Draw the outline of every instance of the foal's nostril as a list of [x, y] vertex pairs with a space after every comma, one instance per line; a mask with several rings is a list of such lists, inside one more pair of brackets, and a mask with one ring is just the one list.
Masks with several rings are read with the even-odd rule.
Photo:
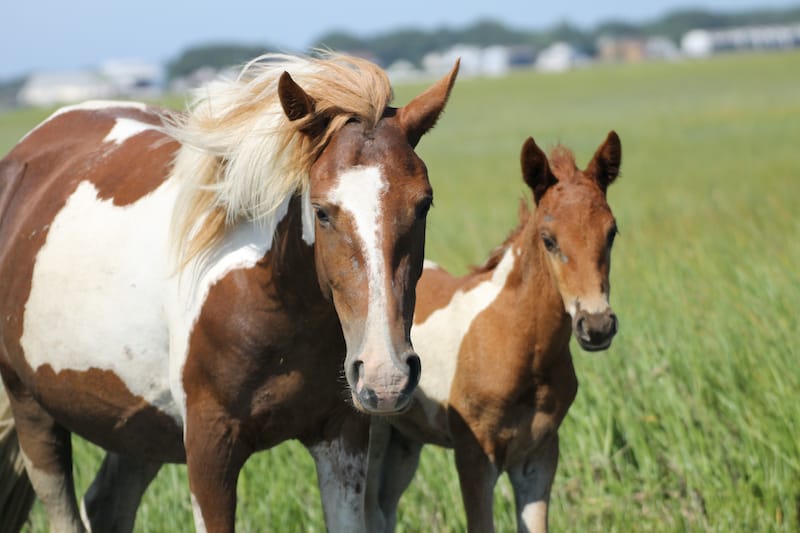
[[612, 336], [616, 334], [618, 330], [618, 321], [617, 317], [613, 312], [610, 316], [611, 322], [610, 330], [609, 331], [609, 335]]
[[586, 339], [588, 339], [588, 337], [585, 326], [586, 324], [586, 318], [583, 316], [579, 316], [576, 321], [575, 329], [579, 337]]

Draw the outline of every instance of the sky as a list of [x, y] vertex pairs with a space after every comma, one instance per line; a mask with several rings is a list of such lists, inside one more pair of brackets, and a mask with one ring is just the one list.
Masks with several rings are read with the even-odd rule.
[[755, 7], [785, 7], [800, 4], [800, 0], [545, 0], [464, 0], [448, 2], [429, 0], [411, 0], [358, 2], [349, 0], [258, 1], [254, 0], [194, 0], [187, 2], [164, 0], [25, 0], [5, 5], [0, 42], [0, 80], [43, 71], [62, 71], [98, 66], [108, 60], [136, 60], [163, 63], [175, 58], [189, 46], [213, 42], [226, 42], [276, 46], [288, 52], [302, 52], [315, 43], [316, 39], [333, 30], [342, 30], [358, 36], [368, 37], [395, 29], [411, 27], [430, 30], [442, 27], [462, 28], [480, 19], [491, 18], [516, 29], [531, 30], [541, 29], [566, 21], [588, 28], [610, 19], [640, 22], [654, 19], [676, 8], [697, 7], [720, 11], [739, 11]]

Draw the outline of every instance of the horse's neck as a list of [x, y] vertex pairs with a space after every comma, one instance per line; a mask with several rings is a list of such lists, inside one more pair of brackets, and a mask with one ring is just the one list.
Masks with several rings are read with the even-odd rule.
[[307, 317], [309, 311], [315, 311], [324, 316], [335, 315], [332, 303], [323, 296], [319, 284], [315, 262], [313, 241], [309, 242], [308, 229], [304, 229], [303, 218], [303, 199], [296, 197], [290, 202], [288, 211], [283, 220], [278, 224], [272, 246], [264, 259], [272, 273], [272, 281], [275, 292], [288, 312], [300, 313]]

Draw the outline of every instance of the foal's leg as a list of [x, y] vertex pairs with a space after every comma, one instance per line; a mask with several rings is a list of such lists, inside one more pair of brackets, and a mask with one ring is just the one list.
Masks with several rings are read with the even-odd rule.
[[123, 533], [133, 531], [136, 514], [142, 495], [161, 467], [161, 463], [150, 463], [125, 455], [108, 452], [92, 484], [85, 494], [81, 511], [85, 522], [90, 525], [92, 531]]
[[389, 533], [395, 531], [397, 520], [397, 509], [400, 498], [411, 482], [417, 469], [422, 447], [422, 443], [407, 438], [394, 428], [383, 418], [373, 417], [370, 432], [370, 455], [367, 486], [367, 512], [369, 531]]
[[330, 440], [323, 440], [307, 447], [315, 461], [320, 492], [327, 530], [330, 533], [367, 532], [365, 504], [365, 494], [367, 483], [368, 437], [369, 417], [355, 414], [349, 416], [336, 436]]
[[36, 494], [43, 504], [47, 513], [51, 531], [57, 533], [85, 532], [76, 501], [72, 470], [72, 454], [70, 432], [56, 422], [35, 400], [29, 392], [19, 383], [9, 379], [6, 383], [9, 397], [14, 415], [19, 442], [28, 476]]
[[489, 533], [494, 532], [493, 514], [493, 491], [499, 475], [498, 471], [477, 441], [471, 429], [461, 417], [451, 411], [449, 418], [449, 422], [454, 442], [455, 459], [467, 520], [467, 532], [472, 533]]
[[514, 490], [517, 515], [518, 533], [545, 533], [548, 529], [548, 508], [550, 493], [557, 466], [559, 449], [558, 436], [554, 435], [541, 444], [525, 463], [516, 465], [509, 469], [509, 476]]

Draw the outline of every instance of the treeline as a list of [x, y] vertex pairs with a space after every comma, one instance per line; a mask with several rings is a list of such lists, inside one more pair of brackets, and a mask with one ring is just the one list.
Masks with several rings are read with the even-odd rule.
[[[541, 30], [527, 30], [515, 29], [493, 20], [483, 20], [461, 29], [444, 27], [429, 31], [414, 29], [402, 29], [372, 36], [361, 36], [346, 32], [330, 32], [317, 39], [310, 48], [326, 48], [363, 54], [375, 58], [383, 67], [403, 58], [417, 65], [428, 52], [445, 50], [457, 44], [473, 45], [482, 47], [491, 45], [524, 46], [539, 50], [557, 41], [569, 42], [589, 55], [594, 55], [597, 39], [602, 36], [615, 37], [631, 37], [664, 36], [678, 42], [687, 31], [698, 28], [713, 29], [764, 24], [780, 24], [800, 21], [800, 6], [786, 9], [760, 9], [731, 13], [720, 13], [697, 9], [675, 11], [649, 22], [635, 24], [620, 20], [609, 20], [587, 30], [566, 22]], [[188, 49], [166, 66], [169, 80], [185, 76], [204, 66], [218, 69], [242, 63], [262, 53], [283, 50], [275, 46], [242, 46], [234, 44], [219, 45], [209, 44]]]

